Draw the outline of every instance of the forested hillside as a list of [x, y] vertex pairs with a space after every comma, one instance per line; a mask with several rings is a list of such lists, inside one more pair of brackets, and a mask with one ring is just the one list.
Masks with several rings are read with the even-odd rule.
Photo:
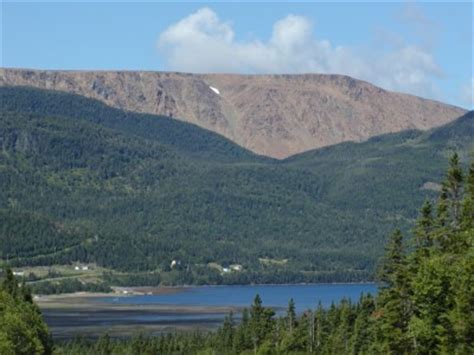
[[[325, 309], [321, 305], [300, 315], [296, 315], [294, 302], [289, 300], [286, 316], [276, 318], [274, 309], [264, 307], [264, 301], [257, 294], [250, 309], [244, 309], [239, 323], [230, 313], [216, 333], [178, 333], [151, 337], [139, 335], [130, 339], [112, 339], [107, 335], [96, 341], [80, 339], [71, 342], [55, 344], [54, 354], [205, 354], [209, 353], [232, 354], [472, 354], [474, 341], [474, 160], [466, 174], [461, 168], [458, 157], [455, 153], [451, 158], [449, 167], [436, 203], [424, 202], [412, 233], [413, 238], [407, 239], [398, 229], [392, 233], [385, 249], [385, 255], [378, 271], [380, 290], [376, 296], [362, 294], [359, 301], [344, 300]], [[8, 270], [0, 289], [0, 296], [8, 303], [0, 309], [0, 349], [6, 353], [28, 354], [32, 352], [49, 355], [51, 348], [47, 331], [40, 319], [25, 287], [19, 288]], [[27, 333], [23, 322], [33, 316], [34, 331]]]
[[[389, 231], [396, 227], [406, 230], [413, 225], [417, 205], [436, 196], [447, 155], [455, 148], [464, 162], [473, 146], [474, 121], [473, 112], [448, 125], [429, 132], [412, 131], [378, 137], [363, 143], [346, 143], [310, 152], [281, 161], [258, 156], [215, 134], [192, 125], [163, 117], [120, 111], [93, 100], [69, 94], [26, 88], [1, 87], [0, 92], [1, 107], [0, 198], [0, 257], [15, 266], [63, 264], [79, 261], [126, 272], [125, 279], [139, 273], [154, 272], [151, 283], [220, 283], [346, 281], [371, 279]], [[236, 264], [243, 266], [241, 271], [224, 273], [221, 268]], [[170, 268], [172, 260], [180, 261], [175, 268]]]

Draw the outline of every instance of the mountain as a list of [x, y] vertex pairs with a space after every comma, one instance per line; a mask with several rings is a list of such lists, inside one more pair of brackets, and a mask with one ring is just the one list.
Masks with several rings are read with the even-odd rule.
[[[465, 161], [474, 147], [474, 116], [473, 111], [446, 125], [426, 132], [413, 130], [379, 136], [362, 143], [343, 143], [280, 160], [258, 156], [214, 133], [190, 124], [164, 117], [118, 110], [95, 100], [61, 92], [21, 87], [1, 87], [0, 92], [0, 183], [0, 259], [7, 259], [14, 265], [37, 265], [66, 264], [73, 261], [92, 262], [111, 269], [129, 273], [155, 271], [163, 283], [225, 283], [345, 281], [366, 280], [372, 275], [388, 234], [395, 227], [410, 228], [424, 199], [435, 197], [450, 152], [457, 150]], [[244, 271], [221, 275], [214, 265], [228, 266], [232, 264], [241, 264]], [[181, 261], [180, 270], [169, 270], [172, 259]]]
[[346, 141], [363, 141], [373, 136], [410, 129], [426, 130], [449, 122], [465, 113], [463, 109], [413, 96], [387, 91], [362, 81], [339, 75], [240, 75], [218, 74], [190, 74], [161, 72], [105, 71], [52, 71], [9, 69], [0, 69], [0, 85], [30, 86], [65, 91], [96, 99], [117, 108], [138, 112], [168, 116], [191, 123], [215, 132], [256, 153], [276, 158], [284, 158], [297, 153]]
[[135, 113], [112, 108], [96, 100], [92, 100], [81, 96], [55, 91], [50, 91], [32, 88], [0, 87], [1, 108], [3, 112], [15, 112], [32, 113], [44, 115], [64, 116], [99, 124], [104, 127], [114, 129], [146, 139], [153, 139], [185, 155], [190, 155], [196, 158], [210, 158], [215, 160], [238, 161], [263, 161], [269, 159], [257, 155], [239, 146], [227, 139], [217, 134], [194, 125], [175, 120], [169, 117]]

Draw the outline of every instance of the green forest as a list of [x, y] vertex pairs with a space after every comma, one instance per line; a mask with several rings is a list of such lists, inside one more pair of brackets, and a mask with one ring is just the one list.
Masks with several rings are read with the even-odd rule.
[[450, 159], [449, 167], [436, 203], [426, 201], [422, 206], [410, 238], [397, 229], [389, 237], [378, 272], [379, 291], [376, 296], [362, 294], [358, 301], [345, 300], [326, 309], [321, 306], [297, 316], [294, 302], [290, 299], [285, 317], [275, 317], [275, 311], [263, 306], [263, 300], [257, 295], [249, 309], [243, 310], [241, 322], [236, 322], [232, 314], [228, 315], [217, 332], [205, 333], [177, 333], [154, 337], [138, 335], [130, 339], [120, 340], [105, 336], [96, 341], [83, 339], [53, 344], [25, 283], [19, 286], [9, 269], [4, 272], [0, 295], [0, 353], [5, 354], [190, 354], [472, 354], [474, 350], [474, 160], [466, 174], [461, 168], [458, 155], [454, 154]]
[[[144, 285], [221, 284], [372, 281], [390, 231], [398, 227], [404, 234], [414, 226], [417, 214], [416, 207], [426, 200], [433, 201], [441, 187], [442, 173], [448, 156], [454, 151], [458, 151], [461, 166], [466, 167], [469, 155], [474, 146], [474, 119], [473, 111], [449, 124], [427, 132], [410, 131], [376, 137], [362, 143], [345, 143], [278, 160], [258, 156], [211, 132], [175, 119], [114, 109], [94, 100], [71, 94], [21, 87], [1, 87], [0, 92], [0, 134], [2, 147], [0, 158], [0, 259], [15, 268], [38, 266], [71, 265], [75, 263], [93, 264], [108, 270], [101, 276], [102, 284], [82, 286], [88, 289], [107, 289], [108, 285], [127, 285], [139, 280]], [[32, 283], [36, 293], [53, 293], [74, 289], [72, 282], [49, 281]], [[238, 264], [242, 270], [224, 273], [220, 270]], [[170, 267], [173, 260], [179, 261], [176, 267]]]

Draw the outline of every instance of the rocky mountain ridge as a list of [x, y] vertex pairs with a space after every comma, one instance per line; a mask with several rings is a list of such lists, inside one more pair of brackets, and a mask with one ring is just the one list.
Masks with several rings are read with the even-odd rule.
[[345, 76], [316, 74], [296, 75], [189, 74], [183, 73], [132, 71], [61, 71], [18, 69], [4, 69], [0, 70], [0, 85], [27, 86], [64, 91], [96, 99], [117, 108], [140, 112], [164, 115], [195, 124], [218, 133], [257, 153], [277, 158], [284, 158], [297, 153], [345, 141], [361, 141], [376, 135], [408, 129], [427, 129], [447, 123], [467, 112], [460, 108], [406, 94], [390, 92], [365, 82]]

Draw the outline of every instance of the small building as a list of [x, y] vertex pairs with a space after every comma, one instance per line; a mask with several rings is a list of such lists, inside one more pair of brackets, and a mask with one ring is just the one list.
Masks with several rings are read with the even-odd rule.
[[170, 268], [174, 268], [180, 265], [181, 265], [181, 261], [177, 260], [172, 260], [170, 266]]
[[233, 271], [237, 271], [238, 272], [242, 271], [243, 268], [242, 265], [238, 264], [232, 264], [234, 265], [230, 265], [230, 267]]
[[84, 271], [88, 271], [89, 269], [87, 265], [83, 266], [82, 267], [83, 272]]
[[78, 270], [79, 272], [80, 268], [79, 266], [75, 266], [74, 268], [77, 272]]
[[15, 276], [24, 276], [25, 273], [22, 271], [14, 271], [13, 274]]
[[230, 271], [230, 269], [225, 267], [222, 269], [223, 273], [229, 273]]

